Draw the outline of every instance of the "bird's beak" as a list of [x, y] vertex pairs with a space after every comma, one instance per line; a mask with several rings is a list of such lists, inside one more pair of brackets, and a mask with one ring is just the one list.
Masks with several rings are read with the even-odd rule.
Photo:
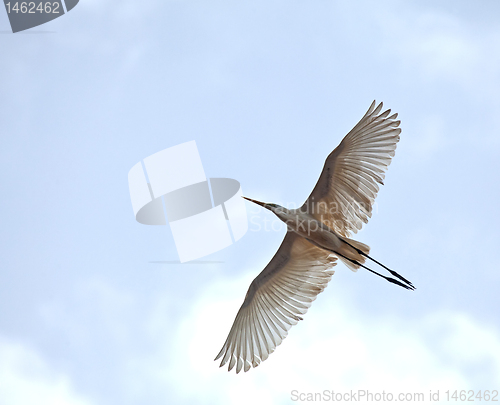
[[266, 208], [266, 204], [262, 202], [255, 200], [242, 196], [242, 198], [243, 198], [254, 203], [264, 207]]

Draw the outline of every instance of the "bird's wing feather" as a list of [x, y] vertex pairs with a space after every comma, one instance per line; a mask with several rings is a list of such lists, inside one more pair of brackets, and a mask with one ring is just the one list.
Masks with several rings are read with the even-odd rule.
[[243, 368], [245, 372], [249, 370], [251, 366], [256, 367], [269, 356], [287, 335], [289, 329], [301, 319], [301, 315], [305, 314], [317, 295], [325, 289], [334, 272], [329, 269], [336, 264], [336, 259], [329, 252], [317, 247], [303, 238], [289, 230], [275, 255], [261, 273], [254, 279], [249, 288], [244, 301], [237, 314], [225, 343], [215, 360], [222, 357], [221, 367], [229, 361], [228, 371], [236, 365], [237, 374]]
[[364, 116], [358, 123], [345, 137], [338, 146], [327, 158], [322, 173], [312, 193], [301, 208], [302, 211], [308, 212], [341, 235], [347, 237], [361, 229], [363, 223], [367, 223], [371, 215], [373, 204], [379, 190], [378, 184], [383, 184], [384, 174], [394, 155], [401, 131], [398, 127], [401, 121], [396, 121], [397, 114], [390, 115], [390, 109], [380, 114], [383, 105], [381, 102], [375, 109], [375, 100]]

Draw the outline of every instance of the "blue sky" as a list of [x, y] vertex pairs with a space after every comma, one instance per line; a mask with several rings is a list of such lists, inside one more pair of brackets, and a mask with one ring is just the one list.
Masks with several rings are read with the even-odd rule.
[[[363, 1], [121, 2], [82, 0], [69, 14], [24, 33], [10, 34], [6, 13], [0, 12], [1, 69], [0, 226], [0, 404], [233, 404], [290, 404], [292, 391], [309, 392], [363, 390], [398, 393], [440, 391], [442, 401], [446, 390], [491, 390], [500, 388], [499, 276], [497, 259], [500, 156], [500, 27], [498, 2]], [[373, 217], [355, 238], [371, 246], [373, 256], [412, 281], [419, 288], [411, 293], [364, 272], [352, 273], [340, 263], [330, 284], [276, 352], [258, 368], [242, 375], [229, 374], [214, 362], [251, 281], [277, 250], [285, 231], [250, 231], [237, 243], [206, 258], [214, 264], [161, 264], [149, 262], [178, 260], [170, 228], [141, 225], [134, 220], [127, 183], [128, 170], [141, 159], [168, 147], [195, 139], [207, 176], [237, 178], [245, 196], [290, 205], [302, 203], [316, 182], [326, 156], [363, 115], [374, 98], [400, 115], [402, 131], [396, 154], [377, 199]], [[272, 216], [247, 207], [261, 221]]]

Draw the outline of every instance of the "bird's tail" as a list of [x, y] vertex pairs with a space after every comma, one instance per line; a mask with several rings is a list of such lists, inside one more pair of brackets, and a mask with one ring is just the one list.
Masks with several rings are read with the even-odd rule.
[[[353, 263], [350, 259], [358, 263], [364, 264], [368, 255], [370, 251], [370, 247], [367, 245], [349, 238], [344, 237], [343, 240], [348, 243], [343, 243], [340, 248], [339, 252], [342, 256], [338, 256], [341, 261], [350, 269], [355, 272], [359, 269], [360, 265]], [[366, 257], [355, 250], [357, 249], [364, 253]]]
[[[411, 282], [397, 273], [368, 255], [370, 248], [366, 245], [348, 238], [339, 239], [344, 242], [338, 251], [335, 252], [342, 262], [353, 271], [357, 271], [360, 266], [394, 284], [410, 290], [415, 290], [415, 288]], [[400, 280], [389, 277], [387, 277], [371, 269], [364, 265], [366, 258], [368, 258], [388, 271], [393, 276]], [[353, 255], [352, 252], [356, 252], [358, 256]]]

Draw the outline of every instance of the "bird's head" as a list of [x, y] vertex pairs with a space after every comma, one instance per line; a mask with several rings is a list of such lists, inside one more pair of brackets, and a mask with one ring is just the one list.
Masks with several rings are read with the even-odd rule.
[[277, 204], [271, 203], [265, 203], [255, 200], [246, 197], [242, 197], [245, 199], [263, 207], [273, 212], [279, 217], [281, 217], [281, 215], [287, 211], [285, 208]]

